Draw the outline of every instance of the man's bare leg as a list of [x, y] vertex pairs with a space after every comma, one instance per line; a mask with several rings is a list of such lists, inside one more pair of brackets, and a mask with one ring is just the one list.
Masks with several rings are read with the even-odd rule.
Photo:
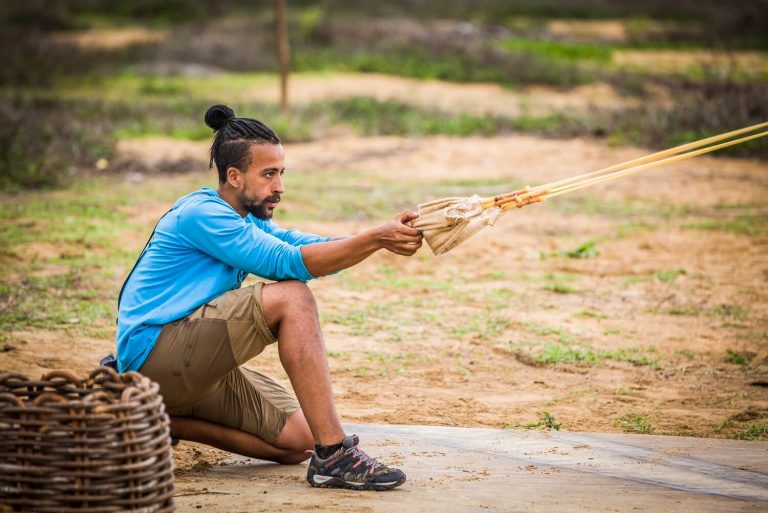
[[305, 284], [297, 281], [288, 281], [264, 285], [262, 293], [262, 304], [267, 325], [278, 340], [278, 349], [281, 362], [291, 382], [314, 438], [315, 443], [322, 445], [331, 445], [340, 443], [345, 436], [333, 400], [329, 369], [319, 322], [317, 306], [313, 295]]
[[313, 450], [313, 438], [301, 409], [299, 409], [289, 417], [283, 429], [273, 445], [250, 433], [204, 420], [190, 417], [171, 416], [171, 433], [183, 440], [203, 443], [230, 452], [254, 458], [272, 461], [283, 464], [295, 464], [304, 461], [311, 456], [306, 451]]

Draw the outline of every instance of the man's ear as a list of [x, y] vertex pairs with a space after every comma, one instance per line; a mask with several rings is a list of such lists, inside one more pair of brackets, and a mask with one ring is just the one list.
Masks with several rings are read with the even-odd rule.
[[243, 178], [242, 174], [238, 168], [231, 166], [227, 168], [226, 174], [227, 178], [227, 182], [231, 186], [236, 189], [240, 188], [243, 182]]

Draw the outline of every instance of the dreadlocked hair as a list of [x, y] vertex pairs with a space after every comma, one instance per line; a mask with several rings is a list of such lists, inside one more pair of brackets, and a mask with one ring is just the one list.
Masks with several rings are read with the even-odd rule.
[[244, 171], [250, 163], [250, 148], [252, 144], [279, 144], [280, 140], [274, 131], [257, 119], [235, 117], [234, 111], [226, 105], [217, 104], [209, 107], [205, 115], [205, 124], [214, 130], [215, 134], [210, 152], [209, 170], [215, 162], [219, 177], [219, 183], [226, 183], [226, 172], [229, 167], [235, 167]]

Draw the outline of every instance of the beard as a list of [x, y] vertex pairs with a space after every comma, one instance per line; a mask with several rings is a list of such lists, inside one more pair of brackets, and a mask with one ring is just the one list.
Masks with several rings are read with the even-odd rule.
[[273, 215], [273, 208], [268, 207], [268, 203], [278, 203], [281, 199], [279, 195], [274, 195], [263, 199], [264, 200], [257, 200], [244, 197], [242, 199], [242, 203], [245, 209], [256, 218], [263, 219], [271, 219]]

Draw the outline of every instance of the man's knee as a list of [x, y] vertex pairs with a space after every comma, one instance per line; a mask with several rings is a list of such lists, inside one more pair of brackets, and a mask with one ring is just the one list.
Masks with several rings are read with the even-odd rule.
[[276, 462], [283, 465], [293, 465], [301, 463], [309, 459], [312, 456], [311, 449], [307, 449], [309, 450], [299, 452], [295, 452], [289, 455], [282, 456], [276, 459]]
[[282, 317], [293, 312], [310, 313], [317, 313], [317, 306], [314, 296], [309, 288], [305, 283], [295, 280], [291, 280], [264, 285], [262, 293], [262, 301], [266, 316], [275, 315]]

